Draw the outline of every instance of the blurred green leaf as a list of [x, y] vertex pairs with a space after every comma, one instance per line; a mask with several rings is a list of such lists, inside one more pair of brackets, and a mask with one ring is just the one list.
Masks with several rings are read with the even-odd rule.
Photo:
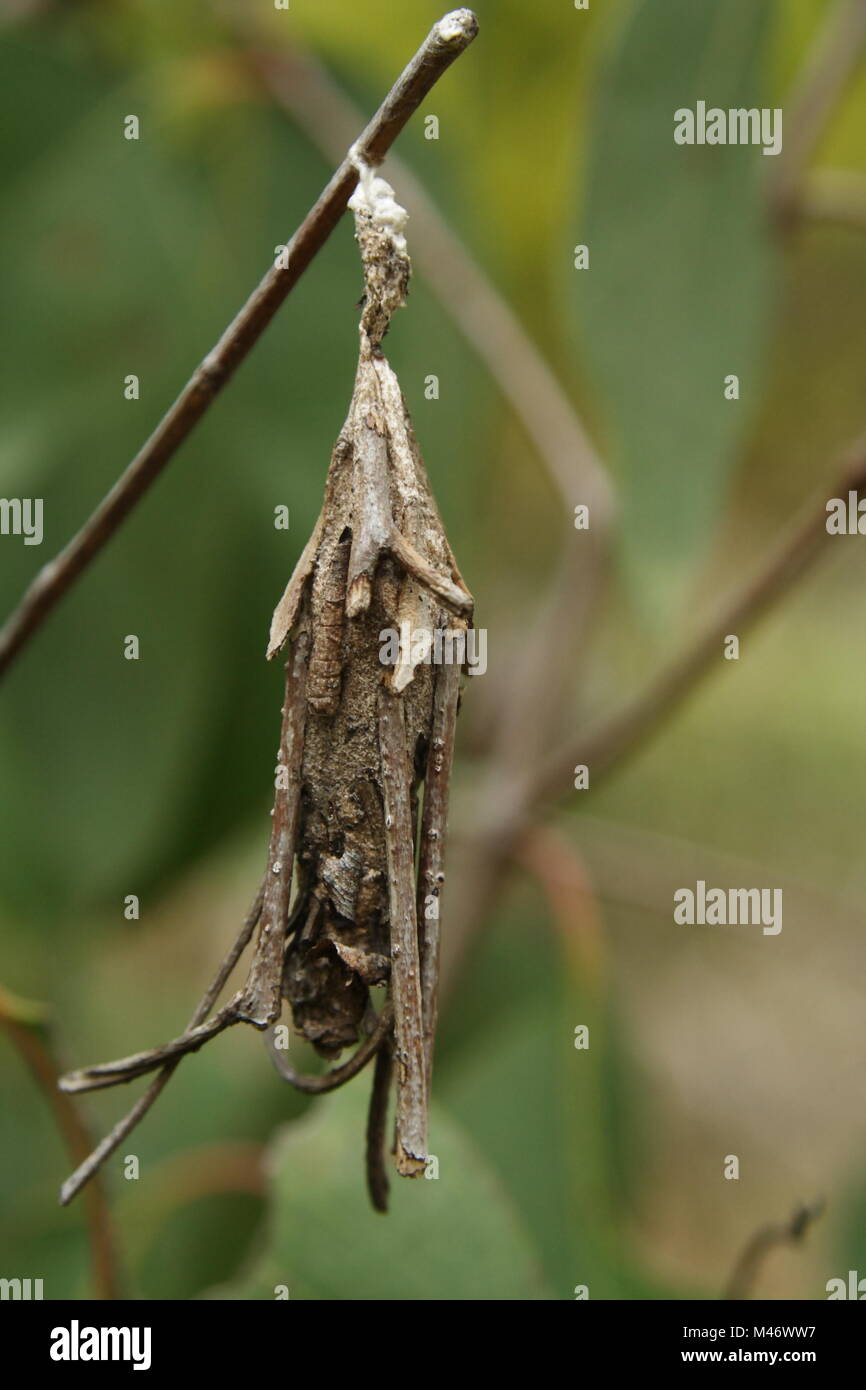
[[[842, 1279], [849, 1286], [849, 1271], [856, 1271], [857, 1281], [866, 1280], [866, 1178], [861, 1178], [858, 1184], [844, 1196], [841, 1203], [830, 1203], [830, 1210], [835, 1237], [829, 1256], [824, 1262], [824, 1285], [816, 1297], [826, 1297], [826, 1282], [832, 1279]], [[865, 1293], [858, 1293], [858, 1301], [866, 1297]]]
[[[764, 221], [762, 180], [771, 161], [753, 147], [681, 146], [674, 143], [674, 112], [701, 99], [723, 108], [761, 106], [766, 101], [761, 78], [768, 5], [757, 0], [723, 0], [712, 6], [677, 0], [660, 5], [638, 0], [624, 26], [602, 82], [594, 123], [584, 222], [574, 240], [590, 247], [590, 269], [573, 272], [573, 285], [584, 352], [604, 394], [623, 487], [623, 539], [626, 567], [646, 598], [668, 608], [687, 568], [705, 546], [745, 429], [759, 401], [763, 344], [772, 300], [773, 268]], [[724, 399], [724, 378], [731, 373], [740, 378], [740, 401]]]
[[211, 1292], [218, 1298], [273, 1299], [275, 1286], [287, 1284], [291, 1299], [366, 1300], [528, 1300], [549, 1298], [536, 1252], [512, 1204], [485, 1159], [446, 1111], [435, 1107], [431, 1116], [431, 1148], [439, 1160], [439, 1179], [391, 1180], [391, 1209], [386, 1217], [371, 1210], [365, 1190], [362, 1160], [367, 1088], [356, 1084], [319, 1103], [307, 1119], [289, 1128], [275, 1143], [271, 1159], [272, 1206], [264, 1253], [245, 1277]]
[[[494, 1167], [541, 1252], [546, 1275], [558, 1298], [571, 1298], [576, 1284], [587, 1284], [592, 1299], [630, 1297], [643, 1277], [618, 1236], [621, 1222], [635, 1202], [644, 1171], [646, 1127], [637, 1099], [638, 1073], [615, 1008], [594, 973], [581, 968], [580, 943], [558, 934], [531, 893], [523, 890], [498, 917], [497, 928], [478, 943], [455, 998], [448, 1003], [433, 1088]], [[573, 1042], [577, 1025], [588, 1027], [590, 1047], [578, 1050]]]

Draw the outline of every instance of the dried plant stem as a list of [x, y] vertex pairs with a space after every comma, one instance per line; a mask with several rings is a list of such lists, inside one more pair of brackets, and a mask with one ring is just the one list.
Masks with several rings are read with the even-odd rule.
[[445, 663], [439, 670], [435, 687], [433, 724], [425, 778], [418, 871], [417, 918], [420, 934], [420, 971], [426, 1089], [429, 1098], [431, 1085], [433, 1053], [438, 1017], [438, 998], [441, 894], [444, 881], [444, 863], [451, 769], [454, 747], [461, 672], [457, 663]]
[[[272, 266], [212, 350], [207, 354], [159, 425], [84, 526], [66, 547], [40, 571], [0, 633], [0, 672], [2, 676], [51, 611], [105, 545], [177, 451], [253, 346], [339, 221], [359, 178], [356, 163], [346, 157], [288, 244], [287, 256]], [[356, 143], [357, 154], [371, 165], [378, 165], [414, 111], [439, 78], [472, 41], [478, 30], [473, 13], [463, 8], [437, 23]]]
[[159, 1047], [67, 1074], [62, 1078], [61, 1089], [67, 1093], [80, 1093], [102, 1089], [129, 1082], [198, 1050], [206, 1043], [230, 1026], [240, 1021], [235, 1003], [232, 1001], [211, 1018], [197, 1026], [188, 1027], [181, 1035]]
[[390, 913], [392, 989], [395, 1007], [395, 1058], [397, 1069], [397, 1170], [409, 1177], [423, 1171], [426, 1158], [426, 1081], [418, 932], [415, 903], [414, 843], [410, 792], [411, 774], [408, 762], [404, 713], [401, 697], [383, 689], [380, 696], [380, 739], [386, 824], [390, 832], [387, 837]]

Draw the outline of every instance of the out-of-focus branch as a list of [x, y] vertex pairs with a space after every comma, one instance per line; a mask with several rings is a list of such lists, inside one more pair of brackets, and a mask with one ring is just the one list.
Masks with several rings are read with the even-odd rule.
[[[50, 1106], [69, 1154], [75, 1163], [84, 1160], [92, 1146], [92, 1141], [73, 1102], [58, 1089], [59, 1067], [43, 1035], [47, 1011], [40, 1005], [17, 999], [0, 987], [0, 1022], [19, 1054], [30, 1070]], [[98, 1299], [113, 1300], [119, 1297], [119, 1277], [115, 1244], [109, 1209], [102, 1183], [94, 1182], [87, 1195], [85, 1211], [94, 1289]]]
[[[586, 812], [580, 817], [580, 851], [592, 876], [598, 901], [648, 913], [669, 916], [673, 883], [681, 884], [703, 878], [710, 882], [737, 884], [760, 880], [760, 866], [752, 859], [720, 851], [715, 847], [596, 817]], [[825, 887], [775, 868], [775, 878], [786, 899], [786, 923], [805, 932], [818, 916], [828, 930], [837, 924], [850, 931], [861, 930], [862, 916], [859, 906], [841, 896], [828, 895]], [[522, 841], [518, 850], [520, 862], [524, 863]], [[622, 865], [628, 863], [628, 874], [623, 876]]]
[[597, 989], [602, 976], [604, 961], [604, 943], [597, 897], [591, 877], [583, 858], [570, 839], [552, 826], [540, 826], [526, 832], [516, 848], [517, 863], [539, 882], [547, 901], [552, 922], [558, 933], [565, 957], [573, 964], [574, 973]]
[[825, 1203], [820, 1199], [810, 1205], [798, 1207], [787, 1222], [770, 1224], [761, 1228], [750, 1238], [738, 1259], [722, 1298], [726, 1300], [745, 1300], [749, 1298], [768, 1254], [779, 1245], [800, 1243], [813, 1223], [823, 1212]]
[[823, 553], [831, 538], [827, 530], [826, 497], [847, 498], [849, 492], [866, 492], [866, 438], [852, 448], [843, 472], [817, 502], [811, 502], [791, 525], [767, 557], [759, 572], [727, 603], [638, 696], [613, 715], [550, 756], [531, 787], [528, 801], [537, 806], [560, 796], [571, 785], [572, 769], [581, 763], [590, 767], [593, 784], [671, 718], [705, 675], [720, 662], [725, 637], [729, 634], [744, 635]]
[[[0, 677], [44, 620], [117, 530], [180, 447], [256, 342], [340, 220], [360, 176], [354, 159], [348, 154], [288, 244], [286, 255], [275, 262], [212, 350], [207, 354], [157, 428], [87, 522], [67, 546], [39, 572], [0, 634]], [[371, 165], [378, 165], [412, 114], [443, 73], [473, 40], [479, 27], [471, 11], [461, 8], [439, 20], [357, 141], [355, 153]]]
[[866, 176], [851, 171], [827, 169], [817, 171], [807, 179], [800, 205], [801, 216], [811, 221], [824, 221], [866, 232]]
[[768, 192], [771, 212], [778, 225], [784, 230], [797, 221], [805, 210], [803, 199], [808, 165], [837, 103], [857, 69], [866, 43], [866, 0], [840, 0], [830, 11], [825, 24], [790, 95], [786, 100], [783, 147], [775, 160]]
[[562, 800], [573, 784], [573, 768], [584, 764], [590, 771], [590, 789], [672, 719], [702, 679], [721, 663], [725, 636], [745, 634], [825, 551], [828, 542], [826, 497], [866, 492], [866, 439], [852, 447], [840, 477], [791, 524], [757, 573], [650, 682], [645, 689], [615, 712], [552, 753], [539, 767], [523, 767], [518, 774], [492, 782], [484, 791], [485, 816], [478, 814], [483, 828], [453, 846], [452, 859], [463, 865], [458, 892], [453, 882], [448, 901], [452, 927], [443, 957], [443, 982], [449, 980], [470, 938], [498, 895], [508, 861], [520, 840], [538, 816]]

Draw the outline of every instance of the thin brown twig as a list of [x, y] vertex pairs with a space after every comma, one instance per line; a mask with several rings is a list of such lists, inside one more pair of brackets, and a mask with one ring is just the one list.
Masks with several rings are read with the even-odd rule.
[[779, 1245], [799, 1243], [816, 1219], [822, 1215], [825, 1204], [822, 1198], [808, 1206], [804, 1205], [797, 1207], [788, 1222], [769, 1224], [761, 1228], [750, 1238], [737, 1261], [727, 1287], [722, 1295], [723, 1300], [745, 1300], [749, 1298], [768, 1254]]
[[[0, 633], [0, 678], [53, 609], [105, 545], [177, 451], [248, 353], [336, 226], [357, 183], [358, 169], [350, 156], [346, 157], [288, 244], [287, 252], [274, 263], [211, 351], [207, 354], [159, 425], [81, 530], [54, 559], [41, 569]], [[370, 165], [378, 165], [426, 94], [475, 37], [479, 26], [470, 9], [459, 9], [444, 17], [433, 28], [355, 145], [355, 152]]]
[[[92, 1141], [75, 1105], [58, 1090], [59, 1068], [53, 1056], [33, 1028], [17, 1019], [4, 991], [0, 991], [0, 1021], [47, 1099], [72, 1160], [80, 1161], [89, 1153]], [[94, 1182], [87, 1195], [85, 1216], [95, 1294], [98, 1299], [114, 1300], [120, 1297], [120, 1276], [110, 1213], [103, 1184]]]
[[430, 1094], [434, 1048], [438, 1017], [441, 894], [445, 879], [445, 828], [447, 824], [451, 774], [459, 697], [461, 670], [456, 663], [442, 665], [438, 674], [434, 697], [434, 716], [424, 786], [422, 819], [418, 859], [416, 912], [420, 935], [420, 979], [424, 1045], [425, 1077], [428, 1099]]
[[157, 1048], [147, 1050], [116, 1060], [67, 1073], [61, 1080], [61, 1088], [65, 1093], [76, 1094], [103, 1089], [130, 1082], [196, 1051], [227, 1028], [241, 1022], [235, 1000], [231, 1001], [204, 1023], [187, 1027], [182, 1034]]
[[395, 1009], [395, 1060], [397, 1072], [397, 1167], [402, 1176], [414, 1176], [423, 1170], [426, 1157], [427, 1127], [427, 1095], [418, 932], [414, 891], [414, 844], [411, 798], [411, 775], [408, 763], [404, 708], [400, 696], [382, 687], [379, 698], [379, 722], [385, 819], [394, 832], [386, 839], [391, 943], [391, 984]]

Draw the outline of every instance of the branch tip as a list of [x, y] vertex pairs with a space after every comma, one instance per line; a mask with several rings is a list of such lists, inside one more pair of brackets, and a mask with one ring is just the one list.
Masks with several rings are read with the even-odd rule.
[[446, 14], [434, 27], [433, 32], [441, 42], [450, 46], [455, 45], [461, 49], [468, 45], [477, 35], [479, 27], [477, 18], [471, 9], [462, 8]]

